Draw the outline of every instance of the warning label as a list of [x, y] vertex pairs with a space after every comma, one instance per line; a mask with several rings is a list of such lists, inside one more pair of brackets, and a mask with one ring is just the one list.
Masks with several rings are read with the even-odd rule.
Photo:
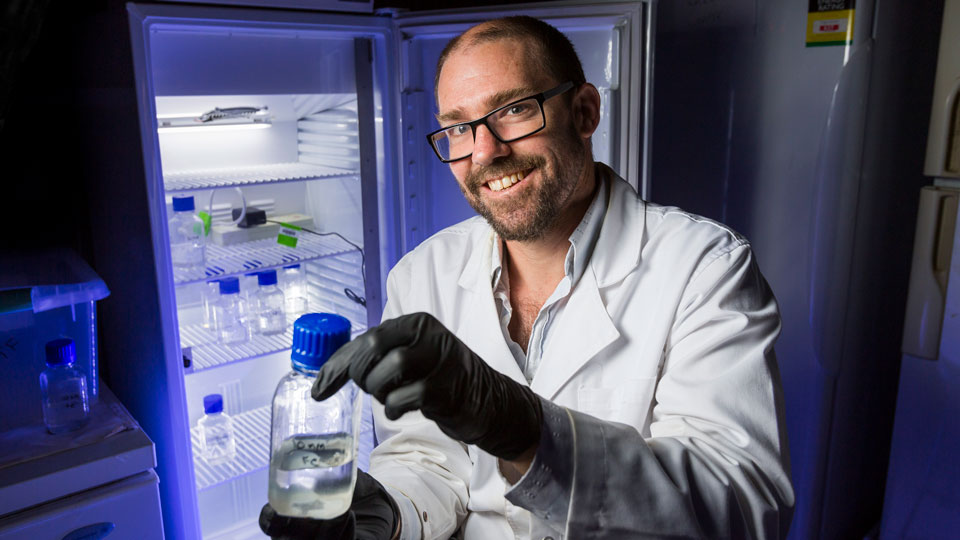
[[855, 0], [809, 0], [806, 39], [806, 46], [822, 46], [847, 45], [852, 44], [853, 37], [855, 6]]

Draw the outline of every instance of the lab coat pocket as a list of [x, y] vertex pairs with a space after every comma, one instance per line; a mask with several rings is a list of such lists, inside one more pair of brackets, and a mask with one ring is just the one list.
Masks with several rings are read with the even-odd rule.
[[615, 393], [615, 389], [611, 388], [591, 387], [582, 386], [578, 390], [578, 410], [583, 413], [603, 419], [609, 419], [614, 410], [614, 402], [613, 397]]
[[652, 404], [655, 386], [656, 378], [640, 378], [624, 379], [623, 384], [613, 387], [589, 387], [583, 386], [578, 389], [578, 411], [605, 420], [623, 423], [634, 426], [637, 430], [642, 430], [645, 426]]

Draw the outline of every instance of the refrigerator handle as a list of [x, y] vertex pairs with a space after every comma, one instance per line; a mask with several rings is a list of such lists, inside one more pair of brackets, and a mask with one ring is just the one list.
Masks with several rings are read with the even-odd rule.
[[921, 191], [908, 292], [902, 347], [904, 354], [932, 360], [938, 359], [947, 284], [953, 245], [953, 234], [956, 225], [960, 190], [924, 186]]
[[839, 373], [843, 341], [856, 227], [856, 210], [860, 187], [862, 154], [865, 131], [868, 89], [872, 59], [873, 41], [868, 39], [855, 46], [848, 60], [840, 71], [825, 121], [818, 151], [815, 173], [815, 195], [813, 199], [812, 222], [809, 242], [810, 256], [808, 295], [809, 307], [808, 320], [811, 330], [813, 351], [819, 365], [827, 373], [834, 376]]

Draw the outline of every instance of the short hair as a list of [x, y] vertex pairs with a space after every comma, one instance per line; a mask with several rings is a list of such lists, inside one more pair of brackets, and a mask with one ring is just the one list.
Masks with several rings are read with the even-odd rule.
[[[449, 55], [462, 45], [474, 45], [506, 39], [526, 40], [533, 44], [535, 50], [538, 54], [538, 59], [549, 74], [556, 78], [559, 83], [572, 81], [576, 87], [586, 82], [581, 62], [570, 40], [561, 32], [550, 24], [529, 16], [509, 16], [481, 23], [452, 39], [444, 48], [439, 57], [435, 75], [434, 88], [435, 100], [438, 100], [438, 89], [441, 70]], [[477, 26], [481, 29], [471, 32]]]

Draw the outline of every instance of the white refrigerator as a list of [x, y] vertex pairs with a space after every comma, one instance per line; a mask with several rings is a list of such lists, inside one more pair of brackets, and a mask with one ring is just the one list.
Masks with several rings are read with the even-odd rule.
[[934, 183], [921, 190], [904, 327], [898, 393], [880, 538], [944, 538], [955, 536], [960, 524], [960, 469], [956, 457], [960, 450], [960, 401], [956, 398], [960, 387], [960, 235], [957, 218], [960, 199], [960, 41], [960, 0], [945, 0], [943, 18], [923, 172]]
[[789, 538], [861, 538], [876, 533], [881, 517], [900, 362], [900, 345], [918, 193], [929, 181], [922, 173], [943, 1], [823, 0], [780, 2], [726, 0], [714, 2], [662, 2], [658, 5], [650, 198], [723, 221], [751, 240], [760, 268], [776, 296], [782, 316], [782, 333], [775, 347], [783, 383], [796, 504]]
[[[602, 121], [594, 140], [594, 154], [642, 190], [647, 184], [651, 74], [652, 5], [646, 2], [588, 3], [580, 2], [435, 12], [359, 14], [176, 5], [128, 5], [146, 195], [147, 225], [134, 233], [121, 226], [97, 225], [99, 271], [118, 278], [117, 294], [138, 295], [136, 300], [106, 308], [100, 323], [114, 336], [114, 354], [103, 354], [113, 389], [156, 442], [165, 531], [171, 538], [261, 538], [256, 519], [266, 500], [270, 402], [277, 380], [289, 370], [290, 329], [280, 336], [253, 335], [244, 345], [221, 345], [203, 323], [203, 294], [208, 281], [300, 264], [307, 274], [310, 311], [333, 311], [350, 318], [354, 335], [380, 321], [386, 273], [402, 255], [438, 230], [472, 215], [447, 167], [436, 159], [424, 136], [435, 128], [433, 82], [436, 60], [446, 41], [473, 23], [496, 16], [522, 13], [542, 18], [566, 32], [579, 51], [589, 80], [597, 85], [603, 99]], [[211, 227], [203, 270], [173, 268], [167, 226], [173, 196], [194, 196], [196, 209], [210, 213]], [[225, 464], [210, 465], [198, 452], [196, 424], [203, 413], [203, 396], [219, 392], [237, 427], [237, 458]], [[343, 236], [317, 236], [300, 231], [295, 248], [278, 243], [278, 228], [233, 228], [233, 209], [245, 206], [265, 210], [267, 218]], [[142, 179], [117, 176], [105, 179], [113, 204], [135, 204]], [[228, 116], [226, 122], [195, 122], [204, 114]]]

